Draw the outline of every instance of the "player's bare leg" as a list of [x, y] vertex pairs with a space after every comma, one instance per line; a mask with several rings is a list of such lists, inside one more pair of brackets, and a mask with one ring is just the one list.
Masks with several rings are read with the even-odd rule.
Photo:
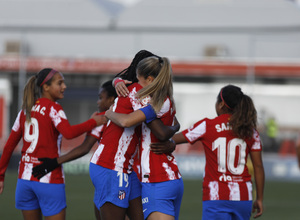
[[65, 220], [66, 216], [66, 208], [64, 209], [59, 213], [55, 215], [51, 216], [49, 216], [45, 217], [45, 220]]
[[127, 210], [127, 215], [129, 216], [130, 220], [144, 220], [143, 210], [142, 206], [142, 202], [141, 197], [138, 197], [134, 199], [129, 201], [129, 208]]
[[107, 202], [100, 208], [100, 210], [101, 220], [112, 220], [110, 219], [118, 220], [124, 220], [126, 213], [126, 209], [124, 208], [119, 207], [111, 203]]
[[97, 220], [101, 220], [101, 217], [100, 212], [96, 206], [95, 204], [94, 207], [94, 211], [96, 219]]
[[175, 217], [170, 215], [165, 214], [160, 212], [153, 212], [148, 216], [147, 220], [175, 220]]
[[22, 210], [22, 213], [24, 220], [42, 220], [42, 216], [41, 211], [40, 209], [37, 209], [33, 210]]

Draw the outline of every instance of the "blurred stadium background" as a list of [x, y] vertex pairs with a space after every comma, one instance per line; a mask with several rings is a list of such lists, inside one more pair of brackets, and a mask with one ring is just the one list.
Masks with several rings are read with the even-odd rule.
[[[76, 124], [86, 120], [95, 111], [98, 89], [101, 84], [128, 66], [135, 53], [142, 49], [146, 49], [158, 55], [167, 57], [171, 60], [174, 76], [174, 90], [177, 107], [177, 116], [183, 129], [202, 118], [215, 116], [214, 105], [219, 88], [227, 84], [236, 84], [252, 97], [256, 105], [259, 119], [259, 127], [264, 147], [263, 156], [268, 184], [279, 184], [273, 190], [280, 196], [285, 195], [289, 205], [283, 206], [279, 201], [280, 210], [292, 213], [291, 209], [299, 213], [300, 199], [299, 193], [284, 193], [288, 184], [292, 185], [299, 184], [300, 174], [295, 149], [300, 127], [300, 2], [295, 0], [144, 0], [0, 0], [0, 155], [21, 105], [23, 88], [28, 78], [44, 67], [53, 67], [64, 74], [68, 88], [64, 99], [60, 101], [71, 123]], [[205, 163], [202, 145], [198, 144], [177, 146], [176, 157], [184, 179], [195, 187], [188, 187], [194, 192], [198, 191], [197, 198], [189, 198], [184, 201], [201, 201], [201, 180]], [[90, 155], [64, 165], [67, 178], [69, 174], [86, 177]], [[63, 140], [62, 152], [80, 144], [84, 136], [71, 140]], [[16, 172], [21, 146], [16, 149], [10, 164], [9, 172]], [[270, 205], [278, 200], [269, 193]], [[4, 202], [0, 197], [0, 214]], [[198, 213], [197, 207], [188, 211]], [[280, 219], [277, 214], [270, 219]], [[276, 214], [276, 205], [272, 212]], [[187, 216], [183, 219], [195, 219]], [[75, 193], [80, 193], [80, 187]]]

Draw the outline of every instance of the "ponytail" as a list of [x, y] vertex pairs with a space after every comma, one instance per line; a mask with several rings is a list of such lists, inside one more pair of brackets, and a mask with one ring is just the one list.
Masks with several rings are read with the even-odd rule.
[[36, 101], [40, 96], [43, 91], [43, 85], [45, 84], [50, 85], [53, 77], [55, 73], [59, 72], [51, 68], [46, 68], [42, 70], [39, 73], [34, 76], [30, 77], [26, 84], [24, 88], [23, 97], [22, 109], [26, 115], [26, 121], [30, 122], [31, 118], [31, 110], [34, 105]]
[[28, 123], [31, 119], [31, 110], [34, 105], [36, 101], [40, 96], [39, 87], [36, 85], [37, 75], [35, 75], [30, 78], [25, 86], [23, 94], [23, 98], [22, 109], [26, 115], [26, 121], [28, 121]]
[[172, 75], [172, 71], [170, 63], [168, 59], [164, 57], [160, 57], [152, 56], [154, 57], [145, 58], [138, 64], [137, 69], [138, 74], [146, 78], [149, 76], [155, 77], [152, 83], [137, 92], [137, 96], [140, 100], [150, 95], [151, 99], [150, 102], [155, 111], [159, 112], [165, 101], [168, 96], [174, 106], [173, 92]]
[[244, 94], [241, 100], [234, 109], [229, 122], [232, 127], [234, 133], [239, 137], [243, 139], [251, 138], [253, 135], [254, 129], [256, 129], [257, 125], [257, 113], [252, 100], [249, 96], [245, 95]]
[[252, 100], [249, 96], [244, 94], [238, 86], [229, 85], [222, 88], [218, 97], [219, 102], [223, 101], [228, 110], [231, 114], [229, 122], [232, 128], [233, 133], [242, 139], [247, 139], [252, 137], [254, 130], [257, 126], [257, 112], [255, 108], [254, 104]]

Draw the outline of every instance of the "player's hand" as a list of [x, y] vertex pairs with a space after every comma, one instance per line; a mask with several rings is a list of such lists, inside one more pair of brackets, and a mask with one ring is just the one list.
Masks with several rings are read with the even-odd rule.
[[129, 91], [126, 85], [129, 84], [133, 83], [131, 82], [133, 81], [123, 80], [115, 84], [115, 89], [118, 96], [121, 96], [126, 97], [129, 93]]
[[150, 145], [151, 151], [157, 154], [170, 154], [176, 149], [176, 145], [174, 141], [167, 141], [165, 142], [151, 143]]
[[1, 195], [4, 189], [4, 181], [1, 181], [0, 184], [0, 193]]
[[256, 200], [253, 204], [252, 214], [253, 212], [254, 214], [256, 210], [256, 214], [252, 217], [256, 218], [259, 217], [263, 214], [263, 204], [261, 200]]
[[104, 115], [95, 115], [91, 117], [96, 121], [97, 125], [97, 126], [102, 125], [106, 123], [107, 123], [108, 120], [107, 119]]
[[105, 116], [108, 121], [110, 117], [110, 115], [113, 111], [113, 105], [111, 105], [109, 109], [106, 111], [105, 112]]
[[33, 168], [32, 172], [33, 176], [39, 179], [40, 179], [48, 173], [49, 173], [55, 169], [60, 166], [57, 161], [57, 158], [39, 158], [37, 159], [43, 163], [34, 167]]

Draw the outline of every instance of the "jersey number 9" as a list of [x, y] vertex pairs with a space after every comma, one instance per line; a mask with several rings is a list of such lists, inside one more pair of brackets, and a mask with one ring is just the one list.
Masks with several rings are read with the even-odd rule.
[[27, 150], [26, 149], [26, 153], [32, 153], [35, 149], [37, 145], [39, 136], [39, 130], [38, 123], [37, 119], [33, 118], [32, 117], [30, 122], [25, 122], [24, 140], [27, 142], [31, 143]]

